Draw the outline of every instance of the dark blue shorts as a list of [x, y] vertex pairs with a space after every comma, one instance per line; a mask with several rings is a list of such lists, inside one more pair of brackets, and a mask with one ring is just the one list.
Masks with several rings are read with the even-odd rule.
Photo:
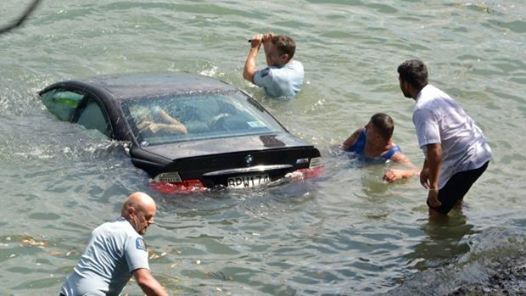
[[428, 205], [431, 208], [443, 214], [447, 214], [459, 201], [462, 201], [465, 195], [469, 190], [473, 184], [484, 172], [488, 168], [489, 161], [483, 165], [479, 168], [473, 170], [465, 171], [460, 172], [453, 175], [448, 181], [444, 187], [440, 189], [438, 194], [438, 198], [441, 203], [441, 207], [432, 207]]

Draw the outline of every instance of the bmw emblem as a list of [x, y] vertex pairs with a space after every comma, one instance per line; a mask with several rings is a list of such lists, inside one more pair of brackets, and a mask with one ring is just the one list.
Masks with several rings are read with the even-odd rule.
[[246, 154], [245, 161], [246, 165], [249, 166], [252, 164], [253, 160], [253, 159], [252, 155], [248, 154], [247, 156]]

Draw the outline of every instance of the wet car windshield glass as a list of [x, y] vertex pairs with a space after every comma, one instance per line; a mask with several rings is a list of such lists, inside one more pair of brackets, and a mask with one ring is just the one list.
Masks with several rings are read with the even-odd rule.
[[164, 97], [146, 98], [122, 101], [123, 107], [127, 120], [139, 142], [144, 146], [192, 140], [237, 136], [269, 133], [284, 130], [281, 126], [269, 115], [252, 102], [250, 98], [240, 92], [230, 92], [226, 93], [198, 93]]

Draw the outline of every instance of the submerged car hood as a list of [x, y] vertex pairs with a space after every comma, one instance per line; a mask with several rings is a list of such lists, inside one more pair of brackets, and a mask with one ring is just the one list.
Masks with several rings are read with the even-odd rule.
[[297, 147], [312, 147], [312, 145], [306, 143], [288, 133], [279, 133], [277, 134], [255, 135], [201, 140], [180, 142], [174, 143], [141, 147], [144, 150], [173, 160], [183, 158], [214, 154], [233, 153], [243, 151], [248, 151]]

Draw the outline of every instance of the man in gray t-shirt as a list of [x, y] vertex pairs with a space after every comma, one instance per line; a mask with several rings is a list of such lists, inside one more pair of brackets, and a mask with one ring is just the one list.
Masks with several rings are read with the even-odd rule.
[[85, 251], [78, 263], [74, 268], [74, 272], [68, 276], [60, 292], [63, 296], [78, 295], [118, 295], [133, 275], [141, 288], [147, 295], [168, 295], [164, 288], [153, 278], [149, 269], [147, 250], [142, 237], [149, 225], [153, 223], [156, 210], [156, 205], [152, 198], [145, 193], [135, 192], [128, 197], [122, 208], [121, 217], [115, 221], [102, 224], [92, 232], [91, 238]]
[[[247, 56], [243, 72], [243, 77], [247, 80], [264, 89], [267, 96], [273, 97], [292, 98], [300, 91], [304, 81], [304, 69], [302, 63], [293, 59], [295, 51], [295, 43], [293, 39], [284, 35], [272, 35], [270, 32], [265, 34], [257, 34], [250, 40], [251, 44], [251, 48]], [[256, 59], [261, 45], [263, 45], [266, 57], [267, 67], [256, 71]]]

